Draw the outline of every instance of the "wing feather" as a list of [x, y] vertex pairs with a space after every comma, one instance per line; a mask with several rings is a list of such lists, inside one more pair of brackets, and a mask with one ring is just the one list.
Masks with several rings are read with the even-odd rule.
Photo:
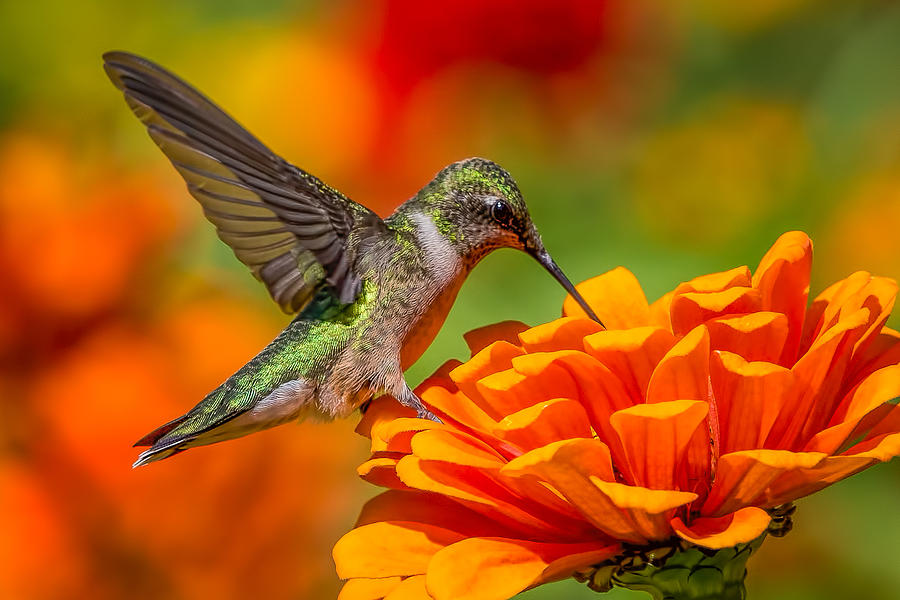
[[104, 55], [106, 73], [124, 95], [129, 106], [145, 125], [153, 141], [160, 147], [184, 179], [191, 194], [199, 201], [208, 220], [215, 225], [218, 235], [266, 286], [273, 299], [288, 313], [301, 310], [321, 286], [327, 284], [338, 301], [351, 303], [361, 287], [360, 274], [355, 271], [357, 242], [382, 230], [386, 226], [375, 214], [276, 155], [217, 106], [182, 80], [150, 61], [128, 53], [111, 52]]

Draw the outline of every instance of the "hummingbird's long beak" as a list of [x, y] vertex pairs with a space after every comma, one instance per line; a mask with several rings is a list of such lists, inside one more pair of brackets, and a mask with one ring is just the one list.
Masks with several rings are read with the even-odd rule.
[[593, 311], [571, 282], [545, 249], [541, 248], [535, 250], [527, 249], [528, 253], [532, 255], [566, 290], [578, 303], [588, 316], [605, 328], [602, 322]]

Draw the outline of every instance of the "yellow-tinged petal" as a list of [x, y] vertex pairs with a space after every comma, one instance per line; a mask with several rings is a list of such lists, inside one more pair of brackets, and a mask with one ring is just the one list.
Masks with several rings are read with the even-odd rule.
[[593, 435], [587, 414], [579, 401], [565, 398], [558, 398], [527, 407], [502, 419], [493, 433], [498, 437], [513, 443], [525, 451], [559, 440], [574, 438], [589, 438]]
[[853, 315], [863, 308], [868, 309], [869, 317], [867, 330], [854, 345], [852, 354], [864, 355], [867, 347], [877, 338], [893, 306], [897, 293], [897, 283], [892, 279], [873, 276], [867, 272], [857, 272], [841, 282], [830, 287], [817, 297], [809, 309], [801, 349], [812, 346], [816, 338], [821, 336], [849, 315]]
[[563, 317], [548, 323], [536, 326], [521, 332], [518, 336], [522, 346], [529, 353], [554, 351], [559, 350], [573, 350], [584, 351], [584, 337], [602, 330], [601, 326], [593, 320], [575, 317]]
[[399, 417], [391, 421], [381, 421], [372, 427], [371, 435], [373, 452], [387, 451], [392, 452], [409, 452], [409, 446], [412, 436], [419, 431], [434, 429], [446, 429], [447, 425], [430, 420], [412, 417]]
[[671, 536], [669, 519], [676, 508], [689, 504], [698, 498], [697, 493], [671, 490], [658, 490], [601, 480], [594, 476], [589, 476], [590, 481], [632, 522], [634, 531], [648, 540], [660, 540]]
[[435, 429], [420, 432], [413, 436], [411, 442], [411, 451], [413, 455], [426, 460], [441, 460], [481, 469], [498, 469], [506, 463], [501, 456], [488, 445], [466, 434], [456, 431]]
[[693, 520], [689, 526], [685, 525], [681, 519], [677, 517], [673, 518], [671, 524], [676, 534], [683, 539], [696, 545], [714, 549], [721, 549], [752, 541], [761, 535], [767, 528], [771, 519], [766, 511], [755, 507], [748, 507], [721, 517], [702, 517]]
[[432, 596], [427, 593], [425, 584], [426, 578], [425, 574], [404, 578], [401, 583], [384, 598], [384, 600], [432, 600]]
[[745, 360], [753, 362], [762, 361], [778, 364], [789, 333], [788, 320], [785, 315], [775, 312], [757, 312], [752, 314], [724, 317], [711, 320], [706, 323], [709, 332], [711, 349], [727, 351], [742, 356]]
[[621, 465], [621, 471], [626, 467], [634, 484], [653, 489], [667, 490], [678, 489], [677, 473], [686, 459], [686, 451], [694, 434], [705, 421], [709, 406], [706, 402], [689, 400], [676, 400], [651, 404], [642, 404], [616, 412], [610, 417], [611, 425], [617, 433], [626, 454], [627, 465]]
[[512, 359], [525, 353], [521, 347], [501, 340], [488, 346], [474, 356], [470, 360], [451, 372], [450, 376], [469, 403], [479, 408], [481, 412], [494, 418], [498, 416], [481, 395], [477, 385], [483, 378], [488, 377], [496, 373], [510, 370], [512, 366]]
[[338, 596], [338, 600], [381, 600], [398, 586], [400, 585], [402, 578], [398, 576], [394, 577], [378, 578], [356, 578], [348, 580], [343, 586]]
[[672, 329], [676, 335], [682, 335], [711, 319], [718, 318], [723, 316], [756, 312], [760, 307], [760, 294], [758, 290], [748, 287], [733, 287], [717, 292], [698, 292], [676, 293], [670, 306]]
[[675, 338], [669, 330], [652, 327], [640, 327], [635, 329], [602, 331], [585, 338], [585, 347], [587, 352], [603, 364], [620, 379], [633, 402], [640, 402], [645, 396], [650, 376], [658, 363], [675, 343]]
[[467, 344], [472, 355], [475, 355], [491, 344], [498, 341], [504, 341], [513, 345], [518, 345], [518, 337], [521, 332], [528, 330], [528, 326], [520, 321], [507, 320], [475, 329], [462, 335]]
[[715, 293], [735, 287], [747, 287], [751, 285], [751, 276], [748, 266], [741, 266], [726, 271], [698, 276], [690, 281], [679, 284], [674, 291], [676, 295], [686, 293], [696, 292], [705, 293]]
[[863, 458], [871, 458], [879, 462], [885, 462], [894, 458], [900, 455], [900, 432], [895, 428], [892, 433], [887, 433], [866, 441], [850, 448], [847, 452], [848, 457]]
[[470, 538], [449, 546], [434, 556], [428, 570], [426, 581], [428, 592], [437, 600], [505, 600], [541, 581], [545, 570], [555, 561], [571, 555], [580, 555], [586, 562], [574, 568], [582, 568], [611, 556], [616, 552], [617, 548], [597, 543], [560, 544], [501, 538]]
[[761, 310], [778, 312], [786, 315], [789, 330], [780, 359], [771, 360], [785, 366], [790, 366], [795, 361], [801, 340], [808, 297], [812, 255], [812, 243], [804, 232], [794, 231], [783, 234], [763, 257], [753, 277], [753, 286], [761, 291]]
[[474, 400], [475, 383], [482, 378], [493, 373], [511, 368], [512, 358], [524, 354], [524, 350], [518, 346], [505, 341], [499, 341], [489, 345], [470, 358], [470, 360], [451, 371], [450, 376], [462, 392]]
[[[611, 271], [578, 284], [576, 288], [608, 329], [623, 329], [649, 325], [649, 307], [642, 288], [633, 274], [623, 267], [617, 267]], [[563, 315], [586, 318], [586, 314], [571, 295], [566, 297], [563, 307]]]
[[355, 528], [338, 540], [333, 549], [333, 556], [338, 575], [341, 579], [360, 578], [377, 578], [414, 575], [425, 573], [432, 556], [439, 550], [463, 538], [460, 533], [431, 525], [399, 521], [376, 522]]

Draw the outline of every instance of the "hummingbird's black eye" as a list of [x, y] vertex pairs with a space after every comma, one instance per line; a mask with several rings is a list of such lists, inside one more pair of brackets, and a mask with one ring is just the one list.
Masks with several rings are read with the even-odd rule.
[[508, 228], [512, 226], [514, 218], [514, 216], [511, 208], [507, 202], [503, 200], [498, 200], [491, 205], [490, 212], [492, 219], [502, 226]]

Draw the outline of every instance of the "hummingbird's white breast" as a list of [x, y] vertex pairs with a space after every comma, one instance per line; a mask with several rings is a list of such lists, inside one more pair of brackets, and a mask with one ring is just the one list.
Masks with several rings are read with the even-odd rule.
[[429, 276], [422, 284], [426, 288], [415, 292], [422, 295], [428, 307], [412, 325], [404, 337], [401, 353], [401, 365], [404, 370], [412, 365], [431, 343], [443, 324], [450, 309], [465, 278], [465, 263], [453, 245], [439, 230], [429, 215], [419, 212], [411, 216], [417, 228], [417, 239]]

